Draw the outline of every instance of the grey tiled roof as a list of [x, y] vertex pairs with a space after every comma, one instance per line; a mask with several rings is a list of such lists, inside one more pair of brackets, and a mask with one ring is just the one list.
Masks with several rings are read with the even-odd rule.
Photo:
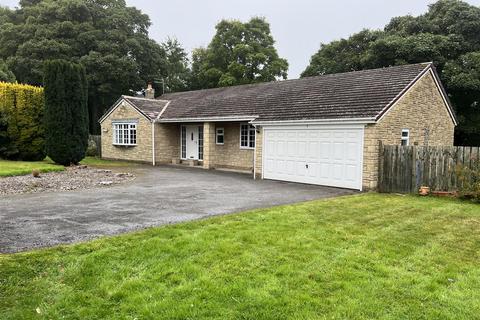
[[186, 120], [216, 117], [251, 117], [258, 121], [345, 119], [378, 119], [386, 109], [390, 105], [421, 75], [432, 67], [432, 63], [423, 63], [385, 68], [334, 74], [290, 80], [201, 90], [166, 94], [162, 96], [157, 100], [124, 96], [122, 97], [150, 119], [171, 120]]
[[162, 99], [160, 100], [149, 99], [137, 97], [126, 96], [122, 96], [126, 101], [133, 105], [140, 111], [144, 114], [151, 119], [156, 119], [168, 102]]
[[166, 110], [162, 115], [160, 119], [242, 116], [258, 116], [257, 120], [269, 121], [274, 120], [332, 119], [351, 118], [373, 118], [379, 116], [383, 109], [431, 64], [415, 64], [394, 67], [320, 76], [299, 79], [212, 89], [166, 94], [160, 98], [171, 102]]

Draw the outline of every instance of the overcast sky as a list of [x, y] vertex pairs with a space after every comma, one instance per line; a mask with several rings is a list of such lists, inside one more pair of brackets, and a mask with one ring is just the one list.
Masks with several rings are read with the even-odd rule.
[[[319, 49], [320, 43], [324, 43], [350, 35], [364, 28], [382, 28], [392, 17], [407, 14], [418, 15], [424, 13], [434, 0], [403, 0], [399, 1], [389, 0], [234, 0], [202, 0], [164, 1], [142, 0], [127, 0], [128, 4], [136, 7], [149, 15], [153, 23], [150, 32], [150, 36], [159, 42], [163, 41], [169, 36], [177, 38], [188, 51], [196, 47], [207, 45], [215, 32], [214, 27], [218, 21], [224, 18], [246, 21], [253, 16], [265, 16], [270, 23], [272, 31], [280, 56], [287, 59], [290, 65], [289, 72], [289, 78], [297, 78], [308, 64], [311, 56]], [[0, 0], [0, 4], [15, 7], [19, 1], [13, 0]], [[473, 5], [480, 6], [480, 0], [468, 0]]]

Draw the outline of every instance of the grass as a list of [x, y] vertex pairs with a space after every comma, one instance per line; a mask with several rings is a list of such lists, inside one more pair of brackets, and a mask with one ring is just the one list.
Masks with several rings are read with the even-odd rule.
[[0, 256], [0, 319], [279, 319], [478, 319], [480, 314], [480, 206], [457, 200], [388, 195], [367, 194], [272, 208], [151, 229], [145, 231], [78, 244], [25, 253]]
[[97, 167], [130, 167], [138, 165], [138, 164], [131, 162], [112, 160], [107, 160], [96, 157], [87, 157], [80, 162], [80, 163], [85, 165]]
[[[43, 173], [57, 171], [63, 171], [64, 167], [60, 165], [56, 165], [51, 159], [47, 158], [43, 161], [32, 162], [22, 161], [18, 161], [0, 160], [0, 177], [23, 175], [31, 174], [32, 170], [36, 169]], [[106, 160], [94, 157], [87, 157], [81, 161], [81, 165], [82, 164], [94, 167], [105, 168], [128, 167], [132, 167], [138, 164], [122, 161]]]
[[57, 165], [43, 161], [32, 162], [22, 161], [17, 161], [1, 160], [0, 158], [0, 177], [13, 176], [31, 174], [34, 169], [42, 172], [63, 171], [65, 167]]

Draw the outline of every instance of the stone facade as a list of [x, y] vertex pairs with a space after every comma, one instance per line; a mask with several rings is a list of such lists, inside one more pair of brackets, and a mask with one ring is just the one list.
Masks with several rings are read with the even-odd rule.
[[[435, 83], [432, 73], [428, 72], [412, 87], [378, 123], [365, 126], [363, 176], [363, 186], [365, 190], [377, 188], [379, 152], [379, 140], [388, 145], [397, 145], [401, 143], [402, 129], [409, 129], [409, 145], [438, 145], [449, 146], [453, 145], [454, 133], [454, 124], [441, 95]], [[102, 134], [102, 152], [104, 158], [137, 161], [149, 163], [153, 163], [152, 144], [152, 123], [132, 107], [124, 103], [110, 114], [101, 124]], [[201, 163], [205, 169], [227, 168], [253, 171], [255, 165], [255, 178], [262, 178], [263, 128], [258, 128], [256, 135], [256, 149], [240, 149], [240, 122], [205, 122], [204, 127], [204, 159]], [[180, 124], [155, 124], [155, 164], [167, 164], [172, 163], [172, 159], [180, 159]], [[132, 147], [114, 146], [112, 142], [113, 138], [113, 131], [112, 122], [125, 119], [137, 120], [137, 145]], [[224, 128], [224, 145], [216, 145], [216, 128]]]
[[[236, 122], [224, 122], [220, 123], [215, 123], [215, 128], [213, 131], [213, 155], [214, 159], [213, 163], [213, 167], [218, 168], [226, 168], [244, 170], [253, 170], [253, 163], [254, 149], [244, 149], [240, 148], [240, 123]], [[224, 128], [224, 144], [220, 145], [216, 144], [215, 137], [216, 128]]]
[[263, 149], [263, 128], [259, 127], [258, 129], [257, 127], [256, 140], [256, 144], [255, 165], [255, 178], [257, 179], [261, 179], [262, 177], [262, 171], [263, 165], [262, 161]]
[[155, 123], [155, 161], [156, 165], [165, 164], [171, 164], [173, 159], [180, 159], [180, 124], [161, 124]]
[[[124, 102], [119, 106], [101, 123], [102, 145], [102, 157], [108, 159], [117, 159], [134, 161], [152, 163], [152, 123], [131, 106]], [[113, 122], [116, 120], [127, 120], [125, 119], [138, 121], [137, 126], [137, 146], [117, 146], [113, 145]]]
[[364, 146], [363, 185], [364, 189], [375, 189], [377, 186], [379, 154], [379, 141], [386, 145], [401, 145], [401, 139], [402, 129], [409, 129], [409, 144], [422, 146], [427, 144], [431, 146], [453, 146], [455, 126], [439, 91], [432, 75], [430, 71], [417, 82], [377, 124], [367, 125], [365, 129]]

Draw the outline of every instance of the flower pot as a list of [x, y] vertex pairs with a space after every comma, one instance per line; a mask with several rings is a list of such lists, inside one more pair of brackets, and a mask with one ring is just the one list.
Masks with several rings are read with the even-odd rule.
[[429, 195], [430, 191], [430, 188], [425, 186], [422, 186], [421, 188], [420, 186], [419, 193], [421, 196], [425, 196]]

